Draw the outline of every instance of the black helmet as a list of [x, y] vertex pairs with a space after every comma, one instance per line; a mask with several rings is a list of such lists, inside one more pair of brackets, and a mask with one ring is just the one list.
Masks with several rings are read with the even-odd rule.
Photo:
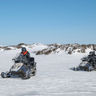
[[95, 51], [92, 51], [88, 54], [91, 55], [95, 55]]
[[27, 51], [25, 47], [22, 47], [21, 51], [22, 49], [22, 53], [23, 52]]

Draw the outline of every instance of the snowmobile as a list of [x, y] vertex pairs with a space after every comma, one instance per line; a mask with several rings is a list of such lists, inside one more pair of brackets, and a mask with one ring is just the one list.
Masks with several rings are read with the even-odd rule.
[[96, 54], [95, 56], [94, 52], [90, 52], [88, 56], [81, 59], [82, 61], [79, 66], [71, 68], [72, 70], [77, 71], [96, 71]]
[[31, 77], [36, 75], [36, 63], [34, 59], [34, 57], [30, 57], [30, 59], [29, 64], [25, 64], [24, 62], [25, 62], [23, 57], [22, 59], [22, 56], [17, 57], [19, 58], [11, 59], [14, 61], [14, 65], [12, 66], [8, 72], [2, 72], [1, 75], [2, 78], [15, 78], [19, 77], [23, 79], [29, 79]]

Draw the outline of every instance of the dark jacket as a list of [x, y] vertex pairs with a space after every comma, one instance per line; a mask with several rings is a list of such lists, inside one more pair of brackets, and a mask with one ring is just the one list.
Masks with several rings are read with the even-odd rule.
[[29, 64], [30, 60], [30, 54], [27, 50], [26, 52], [21, 52], [19, 56], [16, 58], [15, 62], [21, 62], [25, 64]]
[[27, 50], [26, 52], [21, 52], [21, 55], [27, 58], [28, 60], [30, 58], [30, 54]]
[[23, 58], [23, 63], [28, 64], [29, 64], [30, 60], [30, 54], [27, 50], [26, 52], [22, 53], [24, 52], [21, 52], [22, 60]]

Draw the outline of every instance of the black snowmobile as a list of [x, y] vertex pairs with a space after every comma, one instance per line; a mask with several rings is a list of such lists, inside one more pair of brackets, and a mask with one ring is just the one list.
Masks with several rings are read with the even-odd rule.
[[36, 63], [33, 57], [30, 57], [29, 64], [25, 64], [26, 60], [23, 58], [21, 57], [23, 56], [20, 56], [14, 59], [11, 59], [14, 61], [14, 65], [12, 66], [8, 72], [2, 72], [1, 75], [2, 78], [14, 78], [21, 77], [23, 79], [28, 79], [33, 76], [35, 76], [36, 72]]
[[96, 71], [96, 58], [95, 51], [91, 51], [93, 52], [90, 52], [88, 56], [81, 59], [82, 61], [79, 66], [71, 68], [72, 70], [77, 71]]

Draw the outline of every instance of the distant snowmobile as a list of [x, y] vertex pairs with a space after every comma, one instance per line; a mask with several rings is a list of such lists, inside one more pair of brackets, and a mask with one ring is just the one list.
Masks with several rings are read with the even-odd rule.
[[91, 51], [93, 52], [90, 52], [88, 56], [81, 59], [82, 61], [78, 67], [71, 68], [72, 70], [77, 71], [96, 71], [96, 58], [95, 51]]
[[29, 65], [28, 63], [27, 65], [22, 62], [26, 62], [23, 60], [25, 59], [21, 57], [23, 56], [18, 56], [20, 57], [15, 57], [17, 58], [13, 59], [14, 63], [14, 65], [12, 66], [8, 72], [2, 72], [1, 75], [2, 78], [14, 78], [21, 77], [23, 79], [28, 79], [33, 76], [35, 76], [36, 72], [36, 62], [35, 62], [33, 57], [30, 57]]

